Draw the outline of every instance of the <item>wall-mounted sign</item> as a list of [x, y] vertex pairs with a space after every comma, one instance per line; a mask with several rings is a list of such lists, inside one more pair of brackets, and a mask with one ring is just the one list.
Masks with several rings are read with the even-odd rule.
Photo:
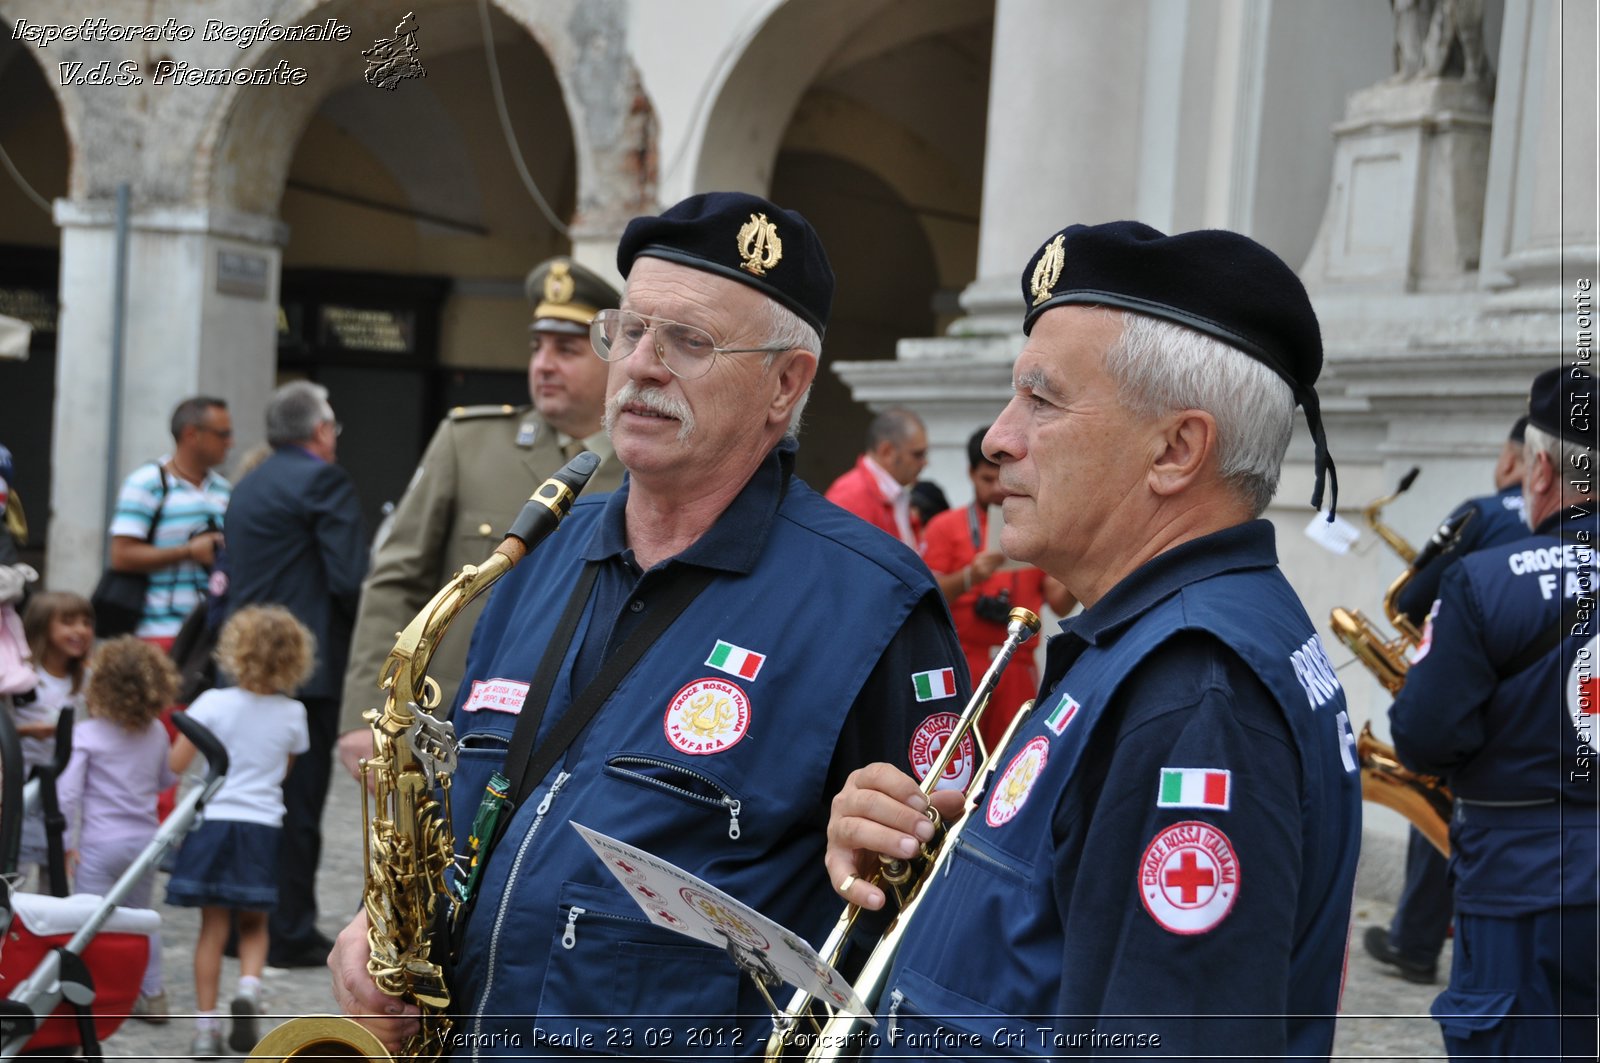
[[393, 353], [411, 353], [414, 349], [415, 324], [413, 312], [408, 310], [359, 308], [324, 304], [319, 308], [319, 345], [350, 351]]
[[216, 275], [215, 288], [218, 293], [264, 300], [268, 295], [270, 262], [267, 256], [228, 249], [218, 249], [216, 259]]
[[58, 306], [51, 294], [34, 288], [11, 286], [0, 286], [0, 315], [22, 320], [38, 333], [55, 334]]

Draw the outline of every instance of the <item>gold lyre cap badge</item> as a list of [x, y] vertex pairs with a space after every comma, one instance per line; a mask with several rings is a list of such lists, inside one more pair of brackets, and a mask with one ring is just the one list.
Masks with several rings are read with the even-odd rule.
[[766, 271], [776, 266], [782, 258], [783, 247], [774, 223], [770, 222], [765, 213], [752, 213], [749, 219], [739, 230], [737, 236], [737, 249], [742, 260], [741, 267], [755, 276], [764, 276]]
[[570, 302], [575, 292], [576, 284], [571, 272], [570, 264], [563, 260], [553, 261], [543, 283], [543, 297], [547, 303], [562, 304]]
[[1038, 306], [1050, 297], [1063, 269], [1064, 261], [1064, 234], [1059, 233], [1045, 247], [1031, 275], [1030, 290], [1033, 296], [1033, 305]]

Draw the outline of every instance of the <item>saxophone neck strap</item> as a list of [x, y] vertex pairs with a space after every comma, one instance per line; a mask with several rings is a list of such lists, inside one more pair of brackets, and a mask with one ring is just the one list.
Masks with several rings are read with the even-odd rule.
[[512, 805], [519, 808], [537, 784], [546, 777], [635, 664], [715, 577], [714, 570], [686, 565], [653, 604], [649, 614], [603, 664], [594, 678], [561, 714], [542, 743], [534, 744], [557, 678], [595, 584], [601, 562], [593, 561], [586, 564], [534, 677], [507, 750], [505, 763]]

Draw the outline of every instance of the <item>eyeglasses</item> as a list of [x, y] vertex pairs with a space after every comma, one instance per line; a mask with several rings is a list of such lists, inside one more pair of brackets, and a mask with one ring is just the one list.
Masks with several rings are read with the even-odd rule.
[[649, 317], [622, 310], [608, 309], [599, 312], [591, 323], [590, 332], [592, 346], [599, 357], [606, 362], [620, 361], [635, 352], [647, 333], [654, 332], [654, 351], [669, 371], [681, 379], [694, 379], [706, 375], [718, 354], [751, 353], [777, 354], [792, 348], [785, 346], [771, 346], [747, 348], [719, 347], [709, 333], [697, 327], [659, 318]]
[[230, 439], [234, 436], [231, 428], [218, 428], [206, 425], [198, 425], [195, 427], [201, 431], [211, 433], [222, 439]]

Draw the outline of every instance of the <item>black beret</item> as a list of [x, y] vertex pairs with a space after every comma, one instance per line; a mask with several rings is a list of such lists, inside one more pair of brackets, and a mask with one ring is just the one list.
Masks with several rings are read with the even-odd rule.
[[637, 256], [656, 257], [709, 272], [753, 287], [797, 313], [822, 335], [828, 324], [834, 287], [834, 275], [818, 235], [801, 214], [785, 210], [758, 196], [734, 192], [712, 192], [689, 197], [659, 215], [638, 217], [628, 224], [618, 246], [618, 271], [627, 278]]
[[1596, 438], [1595, 415], [1595, 378], [1581, 366], [1549, 368], [1534, 379], [1530, 392], [1527, 423], [1561, 440], [1594, 449]]
[[1330, 519], [1337, 500], [1337, 482], [1321, 423], [1319, 402], [1313, 386], [1321, 371], [1323, 355], [1319, 324], [1305, 288], [1292, 268], [1266, 247], [1241, 234], [1222, 230], [1201, 230], [1169, 236], [1134, 220], [1093, 225], [1072, 225], [1054, 234], [1034, 253], [1020, 279], [1027, 308], [1023, 329], [1028, 334], [1040, 316], [1053, 307], [1074, 304], [1106, 306], [1156, 317], [1202, 332], [1267, 365], [1291, 386], [1296, 402], [1303, 407], [1317, 450], [1313, 506], [1320, 507], [1325, 475], [1331, 479], [1333, 492]]
[[618, 307], [620, 299], [615, 289], [599, 275], [566, 257], [556, 257], [539, 264], [528, 275], [525, 282], [525, 291], [528, 299], [534, 306], [532, 330], [559, 332], [587, 335], [590, 323], [599, 310]]

